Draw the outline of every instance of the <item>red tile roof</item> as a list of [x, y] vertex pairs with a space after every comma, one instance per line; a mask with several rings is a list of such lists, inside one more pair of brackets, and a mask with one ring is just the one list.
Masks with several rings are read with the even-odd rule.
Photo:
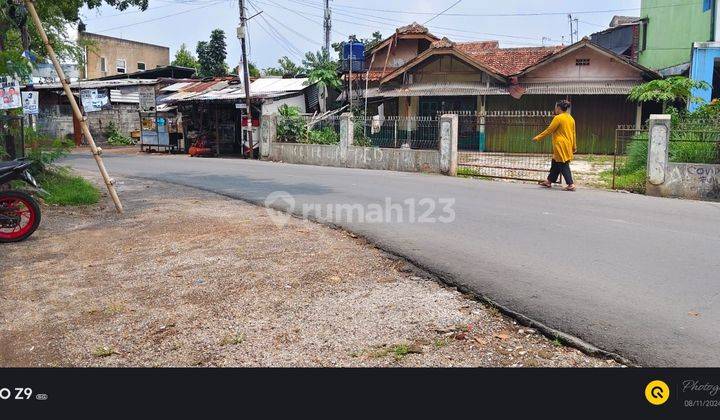
[[431, 44], [431, 48], [450, 48], [456, 45], [457, 44], [453, 42], [446, 37], [443, 38], [432, 42]]
[[561, 46], [541, 47], [499, 48], [497, 41], [484, 41], [480, 42], [459, 43], [455, 45], [455, 48], [471, 57], [478, 63], [502, 75], [508, 76], [516, 74], [529, 67], [537, 63], [548, 56], [565, 48]]
[[402, 34], [429, 34], [428, 28], [417, 23], [418, 22], [413, 22], [412, 24], [398, 28], [397, 29], [397, 33]]

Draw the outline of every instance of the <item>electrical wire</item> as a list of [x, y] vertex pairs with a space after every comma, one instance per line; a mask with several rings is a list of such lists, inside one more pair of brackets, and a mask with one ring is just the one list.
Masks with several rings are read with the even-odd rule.
[[[283, 35], [266, 19], [264, 15], [270, 15], [264, 10], [263, 14], [257, 15], [261, 18], [265, 25], [264, 25], [259, 21], [256, 22], [260, 28], [272, 38], [287, 52], [294, 57], [303, 60], [302, 52]], [[259, 9], [252, 1], [248, 1], [249, 5], [258, 13]]]
[[[678, 3], [667, 5], [647, 6], [643, 8], [626, 8], [599, 10], [591, 10], [564, 12], [529, 12], [507, 13], [447, 13], [443, 16], [476, 17], [511, 17], [542, 16], [565, 15], [569, 13], [574, 15], [579, 14], [593, 14], [612, 13], [653, 9], [669, 8], [681, 6], [697, 5], [697, 0], [684, 3]], [[374, 9], [335, 3], [334, 8], [338, 8], [362, 10], [369, 10], [377, 12], [402, 14], [421, 15], [434, 15], [436, 12], [422, 12], [381, 9]]]
[[[535, 41], [535, 42], [542, 41], [542, 37], [537, 36], [533, 37], [529, 36], [513, 35], [463, 30], [459, 29], [433, 25], [429, 25], [429, 29], [445, 31], [452, 31], [454, 34], [459, 32], [478, 35]], [[368, 14], [353, 12], [352, 14], [344, 13], [341, 11], [334, 10], [332, 14], [347, 17], [357, 17], [358, 15], [371, 18], [365, 21], [391, 26], [394, 30], [398, 24], [405, 25], [407, 21]], [[301, 5], [318, 8], [322, 8], [301, 0], [285, 0]], [[335, 21], [370, 27], [375, 27], [372, 25], [366, 25], [361, 23], [348, 21], [341, 19], [334, 19]], [[562, 41], [546, 37], [548, 40], [561, 43]], [[508, 41], [502, 41], [504, 42], [513, 43]]]
[[116, 30], [139, 25], [165, 19], [205, 8], [229, 1], [230, 0], [220, 0], [212, 3], [209, 3], [199, 7], [190, 9], [183, 10], [183, 11], [143, 21], [137, 22], [130, 24], [105, 29], [92, 31], [96, 33], [108, 32]]
[[423, 23], [423, 25], [425, 25], [430, 22], [434, 20], [459, 4], [462, 0], [457, 0], [456, 2], [449, 7], [440, 12]]

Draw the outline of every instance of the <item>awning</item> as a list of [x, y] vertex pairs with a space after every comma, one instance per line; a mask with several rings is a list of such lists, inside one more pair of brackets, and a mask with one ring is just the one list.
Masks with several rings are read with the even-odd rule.
[[[471, 84], [416, 84], [399, 87], [389, 88], [374, 87], [367, 90], [367, 98], [385, 98], [427, 96], [458, 96], [509, 95], [508, 87], [502, 86], [487, 86]], [[519, 83], [525, 90], [524, 95], [628, 95], [632, 88], [642, 83], [642, 81], [628, 80], [620, 81], [583, 81]], [[365, 98], [365, 90], [355, 90], [353, 94], [354, 99]], [[344, 91], [338, 100], [346, 100], [347, 95]]]
[[527, 83], [520, 83], [526, 90], [525, 95], [627, 95], [636, 86], [642, 84], [642, 81], [630, 80], [619, 80], [617, 81], [583, 81], [561, 82], [549, 82], [543, 83], [539, 82]]

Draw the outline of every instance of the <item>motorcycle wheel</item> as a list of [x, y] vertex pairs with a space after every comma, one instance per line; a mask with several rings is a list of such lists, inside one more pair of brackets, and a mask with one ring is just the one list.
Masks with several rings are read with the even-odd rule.
[[26, 239], [33, 234], [40, 224], [41, 217], [41, 213], [39, 205], [29, 194], [18, 191], [8, 191], [4, 192], [0, 192], [0, 215], [19, 218], [18, 222], [11, 226], [6, 226], [0, 225], [0, 243], [18, 242]]

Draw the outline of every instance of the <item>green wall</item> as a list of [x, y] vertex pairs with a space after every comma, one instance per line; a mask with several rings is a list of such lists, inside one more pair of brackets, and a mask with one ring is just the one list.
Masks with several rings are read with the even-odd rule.
[[[703, 0], [642, 0], [641, 16], [648, 19], [645, 50], [640, 53], [639, 63], [647, 67], [655, 69], [661, 69], [689, 62], [693, 43], [711, 41], [713, 37], [712, 30], [712, 8], [703, 13]], [[642, 36], [641, 34], [641, 49], [642, 47]]]

